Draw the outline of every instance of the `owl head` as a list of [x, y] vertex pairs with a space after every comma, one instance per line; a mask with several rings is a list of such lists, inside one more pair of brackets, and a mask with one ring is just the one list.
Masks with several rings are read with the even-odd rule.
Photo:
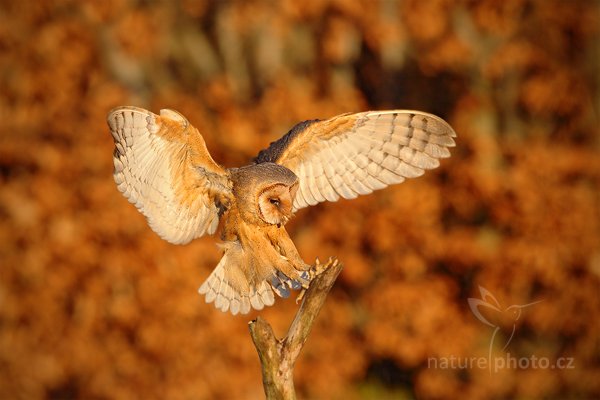
[[273, 225], [283, 225], [289, 220], [293, 213], [293, 201], [299, 184], [296, 182], [290, 185], [283, 183], [278, 183], [267, 187], [259, 194], [257, 202], [259, 216], [267, 223]]
[[272, 163], [263, 163], [240, 168], [235, 171], [234, 190], [238, 203], [240, 214], [247, 222], [259, 225], [283, 225], [290, 219], [293, 213], [293, 203], [298, 187], [298, 179], [294, 173], [285, 167]]

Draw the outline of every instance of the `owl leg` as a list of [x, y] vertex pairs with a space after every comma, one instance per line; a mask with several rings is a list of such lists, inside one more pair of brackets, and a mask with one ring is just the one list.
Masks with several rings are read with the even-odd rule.
[[295, 290], [308, 287], [310, 280], [309, 271], [311, 267], [302, 260], [294, 244], [283, 227], [277, 230], [276, 234], [270, 237], [271, 242], [278, 253], [278, 261], [276, 264], [277, 273], [271, 280], [272, 285], [276, 292], [282, 297], [289, 297], [289, 289]]
[[303, 271], [307, 271], [311, 269], [311, 265], [305, 263], [300, 256], [293, 242], [284, 230], [284, 234], [278, 235], [276, 240], [276, 244], [281, 254], [286, 257], [296, 270]]
[[[279, 254], [278, 260], [274, 262], [274, 267], [279, 273], [277, 274], [280, 281], [285, 282], [290, 288], [294, 289], [298, 289], [297, 285], [298, 286], [306, 286], [309, 282], [309, 275], [305, 271], [296, 269], [295, 267], [288, 258]], [[291, 282], [286, 280], [285, 278], [291, 280]], [[284, 276], [279, 275], [283, 274]]]

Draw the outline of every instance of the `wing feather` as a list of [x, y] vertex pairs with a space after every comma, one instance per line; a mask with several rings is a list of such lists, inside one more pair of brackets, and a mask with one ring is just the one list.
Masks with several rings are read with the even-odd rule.
[[335, 201], [342, 197], [348, 199], [354, 198], [359, 194], [364, 194], [422, 175], [425, 171], [439, 166], [439, 159], [450, 157], [449, 148], [455, 146], [455, 133], [449, 124], [437, 116], [419, 111], [405, 110], [391, 110], [342, 115], [326, 120], [313, 120], [300, 123], [258, 155], [255, 162], [275, 162], [292, 170], [299, 177], [299, 189], [293, 205], [296, 210], [325, 200]]
[[231, 184], [228, 172], [212, 160], [200, 133], [180, 114], [171, 110], [162, 110], [159, 116], [143, 109], [134, 107], [119, 107], [109, 112], [107, 120], [115, 143], [114, 160], [114, 178], [118, 188], [128, 200], [136, 206], [146, 217], [151, 228], [164, 239], [173, 243], [182, 244], [208, 233], [213, 234], [218, 227], [219, 214], [231, 198]]

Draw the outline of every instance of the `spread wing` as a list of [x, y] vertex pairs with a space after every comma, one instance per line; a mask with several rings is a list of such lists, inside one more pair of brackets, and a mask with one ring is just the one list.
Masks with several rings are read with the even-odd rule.
[[212, 159], [200, 134], [181, 114], [171, 110], [161, 110], [160, 116], [143, 109], [132, 107], [119, 107], [109, 112], [107, 120], [115, 142], [114, 161], [114, 178], [119, 191], [145, 215], [151, 228], [164, 239], [175, 244], [183, 244], [206, 233], [213, 234], [218, 226], [220, 213], [231, 198], [231, 183], [227, 172]]
[[298, 209], [324, 201], [337, 201], [340, 197], [351, 199], [423, 174], [425, 170], [436, 168], [439, 164], [439, 159], [451, 156], [448, 147], [453, 147], [456, 134], [449, 124], [437, 116], [419, 111], [391, 110], [342, 115], [323, 121], [313, 120], [300, 123], [284, 136], [259, 153], [254, 162], [275, 162], [292, 170], [299, 177], [299, 186], [293, 208]]

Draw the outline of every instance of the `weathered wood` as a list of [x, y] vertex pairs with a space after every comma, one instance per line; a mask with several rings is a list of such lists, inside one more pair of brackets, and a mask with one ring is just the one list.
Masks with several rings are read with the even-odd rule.
[[268, 400], [292, 400], [296, 398], [293, 380], [293, 371], [295, 363], [308, 337], [315, 319], [323, 305], [328, 293], [342, 269], [342, 264], [336, 259], [330, 259], [327, 264], [322, 265], [317, 261], [314, 268], [316, 273], [304, 295], [300, 306], [285, 338], [280, 340], [276, 338], [270, 324], [260, 317], [249, 323], [250, 334], [257, 350], [261, 364], [264, 390]]

